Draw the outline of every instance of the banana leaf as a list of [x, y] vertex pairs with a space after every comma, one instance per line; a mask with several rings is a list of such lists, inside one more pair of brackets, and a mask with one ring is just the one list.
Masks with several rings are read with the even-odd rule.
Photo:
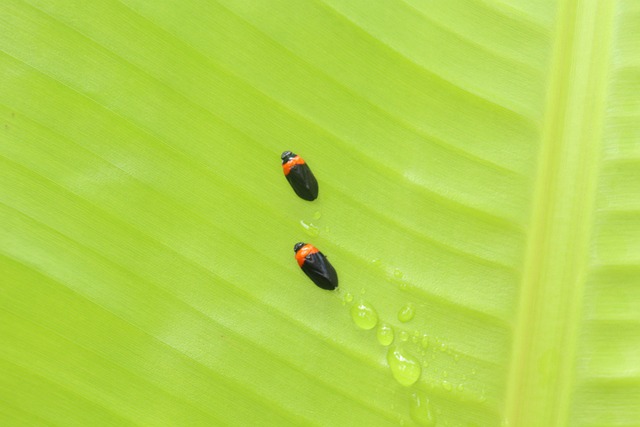
[[[30, 426], [275, 426], [298, 425], [347, 426], [639, 426], [640, 418], [640, 3], [632, 0], [373, 0], [99, 0], [3, 0], [0, 4], [0, 426]], [[341, 284], [335, 292], [317, 288], [297, 266], [292, 246], [299, 241], [315, 244], [337, 270]], [[279, 154], [288, 149], [303, 157], [319, 181], [319, 199], [309, 202], [296, 197], [283, 175]]]

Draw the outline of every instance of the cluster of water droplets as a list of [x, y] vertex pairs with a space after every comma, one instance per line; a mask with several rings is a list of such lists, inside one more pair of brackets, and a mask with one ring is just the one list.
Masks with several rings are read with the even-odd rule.
[[[425, 371], [432, 362], [443, 355], [450, 357], [454, 364], [460, 360], [460, 354], [452, 349], [445, 340], [430, 335], [424, 331], [409, 328], [418, 311], [415, 304], [408, 302], [400, 307], [397, 312], [397, 318], [401, 326], [395, 328], [391, 322], [381, 320], [374, 306], [364, 298], [365, 291], [362, 289], [359, 296], [355, 297], [350, 291], [341, 292], [342, 305], [348, 306], [354, 324], [359, 328], [366, 331], [375, 330], [376, 341], [386, 349], [386, 359], [391, 375], [401, 385], [410, 389], [409, 412], [413, 421], [419, 425], [426, 426], [436, 426], [436, 416], [440, 411], [435, 410], [424, 389], [439, 390], [455, 393], [465, 393], [464, 381], [476, 375], [475, 369], [469, 374], [455, 379], [451, 378], [446, 370], [438, 371], [433, 369]], [[396, 268], [386, 276], [402, 290], [408, 290], [409, 286], [402, 271]], [[385, 268], [377, 258], [371, 262], [375, 267]], [[485, 399], [483, 391], [477, 401], [482, 403]], [[463, 401], [468, 399], [463, 396]]]

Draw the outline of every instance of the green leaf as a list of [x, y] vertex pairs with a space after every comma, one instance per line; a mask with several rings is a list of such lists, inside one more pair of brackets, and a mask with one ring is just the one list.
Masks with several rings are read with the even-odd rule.
[[[0, 425], [242, 425], [384, 426], [389, 425], [631, 426], [640, 423], [640, 5], [636, 1], [359, 0], [157, 0], [2, 0], [0, 14]], [[300, 240], [312, 242], [329, 257], [341, 276], [339, 292], [317, 289], [296, 266], [292, 248]], [[297, 198], [282, 175], [278, 155], [286, 149], [303, 155], [320, 181], [320, 197], [312, 203]], [[371, 306], [385, 330], [360, 330], [351, 317], [361, 303]]]

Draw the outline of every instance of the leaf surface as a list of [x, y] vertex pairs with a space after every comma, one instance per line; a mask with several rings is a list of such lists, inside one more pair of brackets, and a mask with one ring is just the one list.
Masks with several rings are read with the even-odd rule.
[[[640, 8], [634, 1], [381, 1], [113, 0], [99, 1], [3, 0], [0, 15], [0, 425], [402, 425], [632, 426], [640, 421]], [[364, 303], [374, 308], [380, 322], [394, 328], [394, 348], [421, 366], [420, 380], [407, 388], [395, 380], [389, 362], [395, 353], [379, 343], [375, 331], [358, 329], [352, 320], [353, 307]], [[300, 240], [311, 242], [327, 255], [340, 274], [339, 292], [318, 290], [295, 264], [292, 248]], [[319, 180], [320, 197], [311, 203], [298, 199], [283, 178], [278, 155], [287, 149], [303, 155]], [[397, 314], [410, 304], [416, 315], [404, 323]]]

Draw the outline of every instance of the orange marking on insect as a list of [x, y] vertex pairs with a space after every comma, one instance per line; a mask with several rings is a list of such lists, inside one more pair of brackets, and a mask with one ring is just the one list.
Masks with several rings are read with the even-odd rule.
[[291, 168], [297, 165], [305, 164], [305, 162], [301, 157], [296, 155], [296, 156], [292, 158], [284, 164], [282, 165], [285, 176], [289, 174]]
[[303, 265], [307, 256], [319, 252], [317, 248], [310, 244], [306, 244], [296, 252], [295, 257], [300, 267]]

